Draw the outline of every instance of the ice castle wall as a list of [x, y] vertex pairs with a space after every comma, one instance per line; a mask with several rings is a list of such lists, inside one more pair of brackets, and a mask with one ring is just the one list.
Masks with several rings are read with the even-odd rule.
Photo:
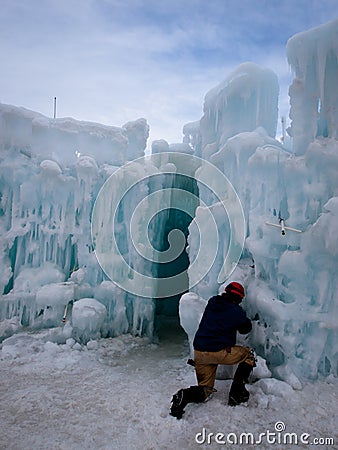
[[[152, 334], [152, 300], [141, 302], [133, 298], [107, 280], [96, 259], [91, 238], [91, 212], [99, 190], [107, 178], [125, 162], [144, 155], [149, 129], [145, 119], [130, 122], [121, 128], [111, 127], [68, 119], [50, 119], [28, 110], [7, 105], [0, 105], [0, 234], [1, 258], [0, 288], [1, 296], [0, 309], [2, 337], [12, 333], [15, 328], [22, 326], [36, 328], [60, 325], [65, 306], [68, 302], [84, 298], [95, 298], [107, 307], [108, 317], [103, 333], [113, 335], [131, 331], [137, 334]], [[126, 202], [120, 212], [120, 226], [125, 227], [132, 213]], [[121, 232], [120, 245], [127, 258], [132, 258], [131, 247]]]
[[[337, 237], [338, 166], [337, 115], [338, 108], [337, 71], [338, 20], [294, 37], [288, 43], [288, 59], [296, 75], [290, 91], [293, 149], [288, 149], [274, 139], [274, 128], [267, 118], [277, 118], [277, 91], [271, 78], [262, 78], [262, 83], [257, 83], [258, 69], [246, 66], [248, 78], [252, 69], [252, 77], [261, 92], [268, 91], [260, 97], [271, 100], [256, 129], [246, 120], [255, 115], [261, 104], [255, 95], [256, 103], [251, 104], [242, 121], [242, 105], [235, 101], [225, 102], [222, 84], [206, 96], [205, 113], [200, 122], [188, 124], [184, 127], [186, 141], [195, 146], [195, 151], [219, 167], [229, 178], [241, 199], [247, 224], [247, 235], [243, 256], [232, 278], [243, 282], [247, 289], [246, 309], [254, 322], [251, 345], [267, 359], [276, 376], [290, 380], [297, 386], [296, 378], [315, 378], [320, 374], [337, 374], [338, 349], [337, 344], [338, 303], [337, 294], [338, 281], [336, 267], [338, 262]], [[206, 278], [191, 291], [205, 299], [216, 293], [221, 286], [214, 281], [227, 252], [219, 252], [214, 265]], [[247, 92], [247, 80], [243, 76], [241, 87], [239, 79], [229, 77], [226, 82], [227, 98], [234, 98], [236, 93]], [[190, 225], [189, 250], [193, 258], [198, 248], [197, 231], [194, 222]], [[269, 226], [266, 221], [278, 225], [281, 217], [289, 227], [299, 229], [301, 233], [287, 230], [283, 236], [280, 228]], [[231, 132], [228, 122], [219, 119], [225, 117], [237, 117], [239, 123]], [[226, 229], [223, 238], [228, 239]]]

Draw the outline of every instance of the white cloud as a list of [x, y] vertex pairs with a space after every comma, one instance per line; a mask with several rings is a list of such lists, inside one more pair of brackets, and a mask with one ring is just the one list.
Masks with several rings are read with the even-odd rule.
[[335, 11], [338, 15], [338, 5], [330, 0], [324, 2], [283, 0], [276, 2], [266, 1], [236, 0], [184, 0], [47, 0], [23, 2], [18, 0], [1, 0], [0, 23], [0, 55], [3, 63], [0, 72], [0, 101], [24, 106], [51, 116], [53, 96], [58, 96], [58, 112], [60, 116], [72, 116], [78, 119], [97, 121], [117, 126], [144, 116], [152, 127], [150, 140], [163, 138], [171, 142], [181, 140], [183, 124], [199, 119], [202, 115], [203, 99], [207, 91], [224, 79], [237, 64], [250, 60], [276, 71], [281, 84], [281, 111], [287, 109], [287, 88], [291, 79], [285, 55], [285, 43], [292, 34], [332, 18]]

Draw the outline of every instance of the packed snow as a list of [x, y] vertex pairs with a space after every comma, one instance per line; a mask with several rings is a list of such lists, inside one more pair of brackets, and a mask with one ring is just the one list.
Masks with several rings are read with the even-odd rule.
[[[26, 449], [118, 449], [164, 449], [183, 448], [187, 449], [208, 448], [214, 449], [237, 443], [239, 448], [255, 448], [251, 443], [262, 442], [256, 446], [263, 449], [285, 449], [308, 448], [311, 442], [322, 442], [316, 448], [335, 448], [328, 439], [337, 439], [336, 423], [337, 417], [337, 378], [329, 377], [313, 383], [306, 383], [302, 390], [294, 391], [287, 383], [271, 378], [264, 378], [248, 386], [251, 396], [247, 405], [234, 408], [227, 406], [227, 396], [232, 380], [216, 380], [217, 391], [212, 399], [204, 404], [188, 406], [182, 420], [177, 420], [168, 414], [172, 394], [182, 387], [195, 384], [194, 369], [185, 363], [190, 352], [187, 343], [179, 334], [163, 336], [159, 344], [151, 343], [148, 338], [134, 337], [130, 335], [98, 340], [91, 340], [85, 345], [81, 345], [71, 338], [67, 338], [60, 329], [59, 334], [43, 331], [34, 334], [22, 333], [13, 336], [3, 344], [1, 353], [0, 420], [2, 426], [1, 447], [7, 450]], [[295, 433], [291, 442], [285, 433]], [[217, 433], [221, 433], [225, 436], [215, 440]]]
[[[51, 119], [23, 108], [0, 104], [0, 369], [1, 373], [0, 420], [2, 425], [1, 448], [101, 449], [115, 448], [192, 448], [239, 444], [240, 433], [253, 433], [246, 446], [256, 444], [263, 448], [306, 448], [320, 438], [320, 448], [334, 448], [338, 441], [336, 432], [338, 351], [337, 344], [338, 314], [337, 289], [338, 143], [337, 139], [338, 20], [292, 37], [287, 44], [287, 58], [295, 77], [290, 89], [290, 125], [282, 142], [275, 139], [278, 116], [278, 78], [271, 70], [244, 62], [206, 95], [202, 119], [183, 126], [183, 143], [169, 144], [163, 139], [152, 143], [152, 156], [144, 156], [150, 128], [144, 118], [116, 127], [78, 121], [69, 118]], [[204, 405], [189, 405], [181, 422], [168, 415], [171, 394], [196, 382], [193, 369], [185, 363], [192, 353], [192, 340], [208, 298], [222, 290], [229, 279], [243, 283], [247, 292], [243, 306], [253, 323], [253, 331], [239, 341], [255, 349], [258, 363], [248, 388], [252, 394], [247, 406], [228, 408], [226, 400], [234, 368], [219, 368], [215, 397]], [[283, 432], [297, 434], [298, 443], [283, 445]], [[276, 443], [267, 439], [276, 433]]]

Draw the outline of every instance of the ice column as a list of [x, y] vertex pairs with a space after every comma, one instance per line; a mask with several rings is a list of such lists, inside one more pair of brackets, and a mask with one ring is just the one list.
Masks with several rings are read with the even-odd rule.
[[287, 57], [290, 65], [295, 74], [295, 78], [289, 90], [291, 107], [290, 116], [292, 120], [290, 133], [293, 138], [293, 145], [295, 154], [300, 155], [304, 154], [309, 144], [317, 136], [337, 138], [338, 126], [338, 34], [338, 19], [326, 24], [295, 35], [287, 42]]

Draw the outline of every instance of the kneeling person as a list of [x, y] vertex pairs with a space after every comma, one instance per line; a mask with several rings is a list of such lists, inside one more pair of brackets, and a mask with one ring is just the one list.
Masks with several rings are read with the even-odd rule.
[[249, 400], [249, 393], [244, 386], [255, 364], [255, 358], [250, 348], [236, 345], [236, 333], [246, 334], [251, 331], [252, 325], [240, 305], [245, 295], [243, 285], [233, 282], [225, 287], [225, 292], [209, 299], [193, 341], [195, 368], [198, 386], [192, 386], [186, 389], [181, 389], [173, 396], [170, 414], [178, 419], [182, 417], [186, 405], [192, 402], [199, 403], [208, 399], [214, 391], [214, 386], [218, 364], [230, 365], [238, 364], [230, 390], [228, 404], [232, 407]]

